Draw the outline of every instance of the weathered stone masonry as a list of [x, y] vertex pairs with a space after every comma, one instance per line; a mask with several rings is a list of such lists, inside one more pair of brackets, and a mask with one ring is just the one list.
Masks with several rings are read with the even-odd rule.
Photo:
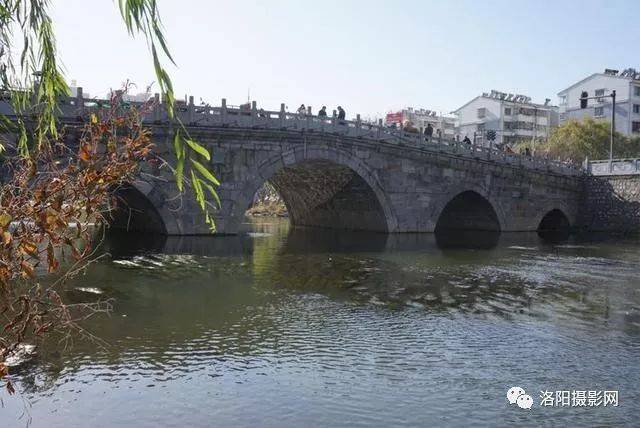
[[581, 226], [588, 230], [599, 231], [634, 232], [640, 231], [640, 175], [613, 175], [609, 176], [589, 176], [584, 179], [584, 187], [582, 207], [579, 219]]
[[[236, 233], [255, 193], [266, 180], [270, 181], [283, 197], [294, 224], [326, 227], [394, 232], [433, 232], [446, 205], [461, 193], [478, 195], [468, 200], [483, 199], [493, 214], [478, 212], [474, 222], [474, 209], [484, 205], [475, 203], [467, 206], [463, 221], [472, 227], [484, 228], [488, 218], [495, 216], [501, 231], [535, 231], [544, 215], [555, 209], [562, 211], [573, 225], [576, 221], [582, 188], [581, 178], [488, 161], [480, 156], [476, 159], [456, 157], [450, 153], [420, 150], [410, 146], [316, 132], [221, 128], [191, 128], [192, 136], [207, 146], [213, 154], [210, 165], [222, 183], [219, 189], [223, 207], [215, 213], [218, 233]], [[150, 199], [168, 234], [209, 234], [200, 212], [190, 196], [178, 196], [171, 170], [145, 165], [138, 182], [134, 183], [140, 194]], [[167, 128], [157, 127], [154, 133], [157, 150], [163, 158], [173, 161], [170, 133]], [[465, 204], [458, 204], [464, 213]]]

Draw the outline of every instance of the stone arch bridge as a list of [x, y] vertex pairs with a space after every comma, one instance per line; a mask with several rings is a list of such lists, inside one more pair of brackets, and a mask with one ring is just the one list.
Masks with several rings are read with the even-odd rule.
[[[499, 157], [493, 158], [480, 150], [473, 152], [450, 146], [428, 147], [426, 143], [406, 141], [385, 141], [322, 130], [296, 129], [263, 129], [259, 127], [190, 127], [189, 132], [212, 152], [210, 166], [222, 183], [218, 190], [223, 205], [216, 213], [217, 233], [236, 233], [256, 191], [267, 181], [271, 182], [285, 202], [294, 225], [390, 232], [433, 232], [437, 229], [457, 229], [511, 231], [536, 231], [542, 226], [553, 228], [575, 223], [582, 189], [580, 178], [572, 171], [530, 163], [528, 158], [511, 162]], [[209, 233], [198, 208], [190, 197], [178, 197], [172, 173], [146, 167], [126, 199], [140, 215], [128, 225], [134, 229], [159, 231], [174, 235]], [[157, 125], [154, 133], [159, 152], [164, 158], [172, 159], [171, 130]]]
[[[294, 225], [363, 230], [382, 232], [433, 232], [439, 229], [510, 231], [531, 231], [562, 228], [575, 224], [582, 190], [581, 171], [574, 166], [505, 153], [493, 147], [484, 147], [436, 139], [426, 142], [424, 136], [361, 121], [359, 116], [353, 121], [327, 117], [288, 113], [282, 104], [280, 111], [265, 111], [253, 105], [235, 108], [223, 101], [221, 107], [195, 106], [191, 97], [189, 102], [178, 103], [178, 115], [192, 136], [212, 152], [210, 167], [221, 181], [219, 189], [222, 206], [214, 213], [218, 233], [236, 234], [255, 193], [267, 181], [271, 182], [284, 200]], [[113, 226], [132, 230], [158, 232], [173, 235], [211, 234], [193, 197], [178, 194], [171, 170], [148, 164], [143, 166], [138, 180], [118, 192], [128, 207], [114, 215]], [[174, 163], [172, 140], [173, 132], [162, 103], [157, 100], [144, 119], [152, 128], [157, 154]], [[95, 102], [83, 99], [81, 93], [63, 104], [63, 116], [71, 123], [95, 107]]]

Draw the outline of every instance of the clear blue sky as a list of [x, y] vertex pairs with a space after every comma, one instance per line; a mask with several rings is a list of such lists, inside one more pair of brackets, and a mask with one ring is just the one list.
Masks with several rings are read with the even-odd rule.
[[[377, 116], [407, 106], [423, 107], [449, 112], [482, 92], [494, 89], [531, 95], [536, 102], [548, 97], [556, 104], [556, 93], [583, 77], [606, 68], [640, 67], [640, 30], [638, 0], [535, 0], [486, 0], [325, 1], [285, 0], [255, 1], [249, 0], [158, 0], [169, 44], [179, 67], [169, 69], [178, 95], [191, 94], [217, 104], [222, 96], [235, 105], [245, 102], [250, 88], [251, 98], [267, 108], [277, 109], [282, 101], [293, 111], [301, 102], [316, 108], [324, 104], [331, 110], [340, 103], [349, 115]], [[114, 0], [53, 0], [53, 11], [60, 52], [68, 79], [74, 79], [91, 94], [102, 95], [128, 78], [142, 88], [154, 80], [151, 61], [143, 41], [131, 41], [122, 24]]]

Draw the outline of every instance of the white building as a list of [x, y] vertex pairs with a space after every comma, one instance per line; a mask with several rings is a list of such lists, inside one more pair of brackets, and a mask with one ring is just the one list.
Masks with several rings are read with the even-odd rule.
[[457, 127], [461, 140], [466, 136], [477, 144], [488, 145], [487, 131], [495, 131], [495, 144], [512, 144], [525, 141], [542, 140], [548, 138], [551, 127], [558, 125], [558, 108], [549, 104], [548, 98], [544, 104], [531, 103], [531, 98], [523, 95], [505, 93], [493, 90], [489, 93], [485, 93], [476, 97], [453, 112], [457, 117]]
[[412, 126], [418, 129], [422, 133], [429, 123], [434, 128], [433, 136], [436, 137], [439, 130], [443, 138], [451, 139], [456, 135], [455, 124], [455, 118], [442, 115], [435, 111], [426, 109], [415, 109], [411, 107], [407, 107], [401, 111], [387, 114], [385, 120], [386, 125], [391, 125]]
[[[640, 74], [634, 69], [629, 68], [620, 73], [616, 70], [607, 69], [604, 73], [595, 73], [559, 92], [560, 123], [564, 122], [570, 119], [580, 120], [586, 117], [611, 121], [612, 113], [612, 99], [609, 95], [616, 90], [616, 130], [624, 135], [633, 136], [640, 135]], [[581, 108], [581, 97], [603, 96], [603, 98], [587, 100], [587, 108]]]

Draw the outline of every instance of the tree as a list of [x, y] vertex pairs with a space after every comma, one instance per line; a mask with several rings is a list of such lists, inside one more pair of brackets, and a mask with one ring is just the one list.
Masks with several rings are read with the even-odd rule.
[[[18, 137], [1, 142], [3, 182], [0, 191], [0, 338], [0, 377], [11, 394], [14, 390], [4, 361], [23, 341], [40, 339], [54, 331], [64, 335], [73, 331], [85, 333], [76, 321], [104, 308], [104, 304], [75, 306], [65, 305], [55, 288], [93, 260], [93, 245], [88, 227], [92, 222], [105, 223], [113, 189], [133, 179], [141, 162], [152, 159], [150, 133], [142, 127], [139, 111], [123, 111], [118, 108], [118, 99], [114, 98], [106, 110], [92, 115], [83, 129], [61, 130], [56, 120], [57, 102], [70, 92], [57, 61], [54, 27], [48, 12], [50, 0], [0, 0], [0, 84], [3, 97], [10, 97], [17, 120], [0, 119], [1, 133]], [[171, 79], [161, 63], [172, 60], [162, 29], [156, 0], [117, 0], [124, 24], [131, 35], [146, 37], [155, 73], [170, 116], [174, 118], [174, 95]], [[209, 152], [190, 137], [187, 129], [179, 121], [173, 144], [177, 161], [173, 167], [180, 192], [188, 182], [208, 222], [213, 227], [210, 209], [213, 205], [205, 198], [205, 191], [219, 203], [215, 188], [217, 181], [200, 160], [209, 160]], [[59, 274], [58, 279], [45, 288], [37, 282], [38, 271]], [[65, 254], [70, 254], [74, 262], [63, 272], [58, 272]], [[68, 134], [75, 134], [76, 149], [71, 149], [66, 140]]]
[[[587, 118], [582, 121], [571, 120], [552, 130], [549, 140], [541, 146], [541, 150], [550, 157], [581, 162], [586, 158], [593, 159], [608, 159], [610, 147], [610, 122], [602, 121]], [[614, 142], [613, 152], [615, 157], [636, 157], [640, 155], [640, 138], [629, 139], [616, 131]]]
[[[13, 126], [17, 125], [20, 137], [17, 143], [18, 153], [24, 157], [48, 144], [48, 137], [57, 138], [58, 132], [55, 115], [58, 98], [69, 94], [69, 89], [58, 65], [53, 25], [48, 12], [50, 0], [0, 0], [0, 84], [4, 92], [10, 94], [14, 109], [20, 115], [15, 125], [4, 122], [5, 127], [14, 132]], [[175, 97], [171, 79], [162, 64], [167, 60], [174, 64], [163, 32], [156, 0], [118, 0], [118, 5], [124, 24], [132, 37], [142, 36], [146, 39], [152, 59], [155, 74], [170, 117], [175, 119], [174, 110]], [[207, 201], [206, 192], [219, 205], [219, 199], [214, 187], [219, 185], [218, 181], [203, 165], [202, 160], [209, 161], [210, 153], [189, 135], [188, 130], [179, 122], [174, 137], [174, 146], [177, 161], [174, 170], [177, 185], [180, 191], [184, 190], [185, 176], [190, 184], [194, 195], [205, 216], [206, 221], [214, 230], [215, 226], [209, 208], [216, 206]], [[25, 116], [34, 114], [37, 119], [31, 133], [26, 131]], [[14, 55], [16, 40], [23, 41], [18, 61]], [[0, 145], [0, 151], [4, 150], [4, 145]]]

